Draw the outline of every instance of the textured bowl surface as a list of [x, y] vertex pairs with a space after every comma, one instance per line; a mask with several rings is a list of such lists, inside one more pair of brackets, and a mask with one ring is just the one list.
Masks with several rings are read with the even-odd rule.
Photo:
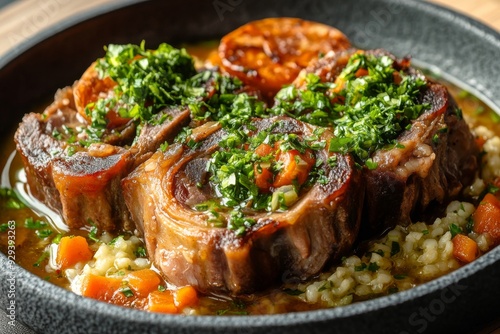
[[[274, 1], [266, 0], [184, 0], [179, 2], [155, 1], [122, 1], [76, 18], [40, 34], [0, 60], [0, 85], [2, 121], [0, 131], [3, 140], [12, 140], [10, 136], [25, 112], [49, 99], [57, 88], [72, 84], [92, 61], [103, 53], [102, 46], [111, 43], [138, 43], [144, 39], [151, 48], [164, 40], [171, 43], [197, 41], [217, 38], [248, 21], [271, 16], [291, 16], [323, 22], [339, 28], [360, 48], [385, 48], [399, 56], [412, 55], [417, 64], [430, 67], [458, 83], [471, 88], [496, 110], [500, 110], [500, 34], [470, 19], [436, 6], [419, 1], [377, 0]], [[15, 284], [16, 319], [43, 333], [332, 333], [457, 333], [474, 331], [497, 318], [500, 308], [500, 246], [474, 262], [448, 275], [405, 292], [339, 308], [279, 315], [230, 317], [224, 316], [188, 317], [163, 315], [122, 308], [83, 298], [55, 286], [10, 263], [4, 255], [0, 254], [0, 305], [4, 311], [13, 299], [8, 297], [11, 282]]]

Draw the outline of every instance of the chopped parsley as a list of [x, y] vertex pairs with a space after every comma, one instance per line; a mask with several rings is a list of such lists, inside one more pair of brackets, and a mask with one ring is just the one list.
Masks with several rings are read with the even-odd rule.
[[188, 80], [186, 86], [186, 96], [184, 101], [188, 106], [191, 112], [192, 118], [196, 121], [219, 121], [225, 128], [234, 129], [238, 129], [250, 120], [251, 117], [259, 117], [264, 115], [265, 109], [265, 103], [261, 101], [255, 96], [240, 92], [244, 84], [237, 78], [230, 77], [213, 71], [203, 71]]
[[246, 310], [246, 306], [244, 302], [238, 299], [233, 299], [232, 303], [231, 303], [230, 307], [229, 307], [225, 309], [221, 309], [216, 311], [216, 315], [247, 315], [248, 313]]
[[240, 211], [232, 211], [231, 214], [228, 224], [227, 228], [235, 231], [237, 236], [241, 236], [245, 234], [247, 230], [253, 226], [256, 222], [255, 220], [244, 216], [242, 212]]
[[[275, 115], [286, 115], [313, 124], [323, 126], [333, 126], [335, 137], [328, 143], [319, 142], [309, 143], [293, 135], [282, 135], [283, 139], [280, 149], [284, 151], [295, 149], [302, 153], [307, 149], [323, 149], [328, 144], [330, 152], [352, 153], [358, 162], [364, 163], [369, 169], [376, 169], [378, 164], [369, 157], [377, 150], [391, 145], [397, 146], [395, 140], [428, 106], [417, 102], [422, 89], [426, 85], [425, 81], [394, 69], [394, 60], [387, 56], [377, 57], [373, 55], [355, 54], [351, 58], [336, 83], [322, 83], [316, 74], [308, 74], [305, 79], [305, 88], [299, 88], [292, 85], [285, 87], [276, 94], [274, 106], [266, 111], [262, 104], [255, 104], [254, 98], [246, 94], [235, 95], [239, 82], [232, 82], [226, 78], [212, 74], [200, 74], [200, 80], [207, 82], [212, 79], [215, 83], [216, 91], [209, 100], [191, 107], [195, 116], [201, 120], [218, 120], [228, 133], [220, 144], [221, 149], [212, 154], [207, 168], [211, 175], [210, 180], [223, 206], [235, 208], [239, 213], [240, 208], [249, 207], [259, 210], [268, 210], [271, 197], [271, 211], [287, 208], [281, 195], [271, 196], [260, 192], [255, 182], [255, 165], [261, 172], [262, 164], [271, 165], [273, 173], [277, 173], [283, 167], [269, 159], [257, 156], [254, 151], [264, 138], [270, 146], [276, 141], [266, 132], [250, 138], [248, 121], [253, 117], [261, 117], [266, 114]], [[327, 183], [328, 181], [321, 168], [316, 167], [309, 174], [310, 182]], [[240, 234], [244, 231], [242, 226], [250, 226], [248, 222], [244, 224], [227, 224]], [[357, 78], [356, 73], [363, 69], [368, 74]], [[189, 143], [189, 135], [180, 135]], [[341, 103], [333, 103], [334, 99]], [[399, 80], [395, 80], [396, 74]]]
[[66, 149], [66, 153], [68, 156], [69, 157], [73, 156], [76, 152], [76, 150], [75, 146], [68, 146]]
[[384, 255], [384, 251], [380, 249], [376, 250], [372, 252], [375, 253], [383, 257]]
[[0, 197], [5, 201], [2, 201], [2, 206], [7, 209], [20, 209], [25, 208], [25, 207], [24, 203], [20, 200], [18, 196], [14, 190], [10, 188], [1, 187], [0, 190]]
[[52, 132], [52, 136], [56, 139], [58, 140], [62, 140], [62, 134], [56, 129], [55, 128]]
[[[345, 82], [345, 87], [339, 94], [345, 98], [345, 104], [336, 104], [335, 109], [341, 116], [334, 121], [334, 133], [337, 137], [332, 140], [336, 151], [344, 153], [352, 152], [357, 159], [364, 162], [377, 150], [394, 143], [396, 137], [407, 128], [411, 121], [417, 118], [428, 106], [417, 102], [422, 88], [426, 85], [424, 80], [410, 76], [401, 71], [397, 72], [401, 79], [401, 83], [396, 83], [394, 77], [394, 60], [387, 56], [378, 57], [364, 54], [355, 54], [350, 59], [346, 67], [339, 76], [340, 80]], [[361, 69], [369, 71], [366, 76], [356, 77], [356, 73]]]
[[30, 229], [35, 230], [35, 234], [41, 239], [44, 239], [52, 235], [53, 231], [50, 227], [49, 224], [44, 221], [40, 220], [35, 220], [34, 218], [30, 217], [25, 219], [24, 226], [28, 229]]
[[310, 73], [305, 77], [306, 89], [300, 89], [293, 85], [290, 85], [283, 88], [276, 94], [274, 107], [270, 108], [270, 113], [276, 115], [286, 115], [311, 124], [323, 126], [329, 126], [333, 125], [335, 120], [339, 115], [335, 110], [331, 99], [330, 90], [334, 87], [335, 83], [321, 83], [319, 77], [312, 73]]
[[371, 159], [372, 158], [370, 158], [365, 161], [365, 165], [366, 165], [368, 169], [373, 170], [377, 168], [378, 166], [378, 164]]
[[37, 236], [41, 239], [44, 239], [50, 236], [53, 232], [51, 229], [43, 229], [41, 230], [36, 230], [35, 232]]
[[[384, 55], [354, 54], [335, 82], [323, 83], [316, 74], [308, 74], [305, 78], [303, 87], [285, 86], [276, 94], [274, 107], [269, 108], [255, 96], [245, 93], [243, 84], [239, 79], [208, 70], [196, 73], [193, 60], [184, 49], [177, 49], [167, 44], [161, 44], [157, 50], [145, 50], [144, 42], [140, 45], [108, 45], [105, 57], [97, 61], [96, 69], [100, 78], [108, 77], [116, 82], [113, 93], [88, 105], [85, 111], [92, 121], [87, 131], [89, 138], [88, 143], [100, 140], [107, 129], [107, 113], [114, 109], [120, 117], [133, 119], [138, 125], [138, 132], [143, 123], [155, 121], [157, 113], [169, 105], [189, 107], [194, 124], [210, 121], [218, 121], [225, 132], [219, 149], [211, 155], [207, 167], [210, 177], [209, 181], [218, 199], [218, 209], [212, 206], [206, 210], [196, 209], [210, 213], [210, 224], [229, 228], [241, 236], [257, 222], [243, 214], [246, 208], [263, 211], [286, 210], [292, 200], [286, 200], [285, 195], [299, 195], [301, 188], [317, 183], [325, 184], [329, 182], [322, 167], [326, 164], [331, 167], [337, 165], [334, 155], [326, 161], [317, 160], [308, 172], [307, 181], [301, 185], [295, 180], [289, 193], [267, 193], [259, 189], [256, 183], [256, 173], [261, 173], [264, 167], [275, 176], [287, 166], [276, 159], [276, 152], [268, 156], [255, 155], [255, 150], [262, 142], [271, 145], [279, 141], [279, 153], [295, 150], [301, 153], [328, 148], [329, 152], [351, 153], [356, 161], [370, 169], [376, 169], [378, 164], [369, 158], [376, 150], [391, 146], [399, 147], [395, 140], [428, 106], [418, 102], [422, 90], [426, 84], [425, 80], [394, 69], [394, 60]], [[255, 117], [267, 117], [274, 115], [286, 115], [311, 124], [323, 127], [333, 127], [335, 137], [328, 143], [319, 140], [319, 132], [308, 138], [301, 138], [293, 134], [275, 134], [270, 131], [259, 131], [256, 135], [250, 121]], [[202, 144], [191, 138], [192, 130], [185, 127], [175, 140], [194, 150]], [[94, 225], [88, 234], [91, 240], [98, 241]], [[159, 150], [164, 151], [168, 149], [168, 144], [162, 144]], [[229, 214], [227, 219], [220, 214], [221, 209]], [[61, 136], [60, 131], [56, 131], [53, 136]], [[296, 156], [298, 166], [301, 158]], [[359, 77], [360, 71], [366, 74]], [[199, 189], [205, 185], [198, 184]]]
[[161, 144], [159, 148], [161, 152], [165, 152], [167, 149], [169, 145], [168, 142], [165, 142]]
[[[317, 75], [310, 73], [305, 77], [306, 89], [300, 89], [294, 86], [285, 87], [277, 93], [275, 106], [269, 110], [271, 114], [280, 115], [286, 115], [313, 124], [323, 126], [333, 126], [335, 136], [328, 145], [331, 152], [352, 153], [358, 161], [365, 163], [370, 170], [376, 168], [376, 164], [368, 160], [374, 151], [390, 145], [397, 145], [394, 140], [429, 106], [417, 103], [420, 93], [426, 83], [423, 79], [409, 75], [401, 71], [396, 72], [394, 68], [394, 60], [387, 56], [378, 56], [358, 53], [353, 55], [335, 83], [321, 83]], [[360, 70], [364, 70], [367, 74], [363, 76], [357, 77]], [[395, 72], [400, 79], [398, 83], [395, 79]], [[333, 105], [332, 101], [338, 102]]]
[[35, 267], [40, 267], [40, 266], [45, 260], [49, 258], [50, 255], [48, 251], [43, 251], [39, 258], [37, 260], [33, 265]]
[[52, 243], [55, 244], [59, 244], [61, 239], [64, 236], [60, 233], [58, 234], [52, 239]]
[[333, 282], [329, 280], [327, 280], [322, 286], [318, 288], [318, 292], [319, 292], [329, 289], [333, 288]]
[[486, 188], [488, 193], [495, 194], [500, 190], [500, 188], [497, 186], [493, 184], [489, 183]]
[[[282, 124], [278, 121], [269, 128], [253, 135], [251, 124], [246, 124], [244, 128], [226, 128], [227, 135], [219, 142], [220, 149], [212, 154], [207, 165], [207, 169], [211, 175], [209, 180], [219, 199], [218, 208], [232, 208], [227, 224], [222, 221], [218, 211], [214, 209], [213, 203], [201, 203], [196, 206], [196, 210], [209, 212], [212, 217], [210, 221], [234, 230], [238, 236], [244, 235], [249, 228], [256, 223], [252, 218], [245, 218], [242, 212], [242, 208], [249, 208], [260, 211], [268, 211], [285, 210], [297, 200], [300, 189], [315, 181], [320, 182], [326, 178], [321, 167], [323, 162], [314, 165], [309, 175], [309, 180], [302, 185], [295, 181], [285, 189], [281, 186], [267, 192], [260, 191], [255, 180], [256, 173], [261, 173], [264, 167], [275, 177], [284, 167], [283, 162], [276, 159], [278, 152], [286, 152], [293, 151], [299, 154], [309, 154], [324, 147], [326, 143], [319, 141], [320, 131], [311, 138], [302, 139], [298, 135], [291, 133], [273, 133]], [[272, 148], [271, 154], [260, 156], [254, 152], [262, 143]], [[298, 166], [306, 162], [297, 154], [294, 161]], [[335, 164], [335, 158], [329, 162]]]
[[120, 291], [125, 297], [129, 298], [134, 296], [134, 294], [132, 290], [131, 291], [130, 287], [126, 286], [127, 287], [122, 287], [120, 290]]
[[[247, 203], [252, 200], [257, 198], [259, 194], [259, 190], [253, 179], [254, 173], [254, 164], [257, 160], [256, 155], [250, 150], [245, 150], [242, 148], [231, 148], [233, 149], [216, 151], [212, 156], [209, 162], [208, 170], [212, 173], [211, 180], [215, 186], [216, 191], [220, 194], [223, 205], [233, 207], [240, 205], [242, 203]], [[230, 145], [230, 140], [234, 139], [238, 143], [242, 144], [241, 139], [235, 136], [231, 138], [227, 138], [225, 142], [221, 143], [221, 146]]]
[[500, 190], [500, 188], [493, 184], [489, 183], [488, 183], [481, 193], [477, 196], [482, 199], [486, 194], [490, 193], [494, 195]]
[[459, 226], [453, 223], [452, 222], [449, 226], [449, 229], [451, 233], [453, 239], [457, 234], [462, 234], [463, 232], [462, 228]]
[[367, 267], [368, 270], [372, 272], [376, 272], [380, 267], [377, 263], [373, 262], [370, 262]]
[[399, 253], [400, 251], [400, 244], [398, 242], [394, 241], [392, 241], [391, 246], [391, 251], [390, 255], [393, 256]]
[[156, 50], [146, 50], [144, 41], [140, 46], [130, 44], [124, 45], [116, 45], [112, 44], [107, 47], [105, 57], [98, 60], [96, 68], [101, 78], [108, 77], [117, 82], [114, 92], [111, 102], [119, 105], [118, 114], [122, 117], [137, 118], [146, 121], [150, 120], [154, 113], [160, 109], [170, 105], [180, 104], [184, 96], [183, 86], [185, 81], [196, 74], [192, 57], [188, 55], [185, 49], [177, 49], [165, 43], [159, 45]]
[[118, 236], [113, 238], [108, 244], [108, 245], [112, 246], [116, 245], [115, 244], [120, 238], [123, 239], [123, 236], [121, 235]]
[[367, 264], [363, 262], [359, 265], [354, 267], [354, 270], [357, 272], [365, 270], [367, 268]]
[[144, 247], [141, 246], [137, 248], [134, 253], [136, 257], [146, 257], [146, 251]]
[[89, 239], [95, 242], [99, 242], [99, 238], [97, 234], [98, 234], [98, 229], [94, 222], [90, 219], [88, 219], [88, 222], [91, 226], [88, 235]]
[[436, 134], [434, 134], [432, 138], [432, 142], [437, 145], [438, 143], [439, 145], [439, 136], [436, 132]]
[[396, 286], [391, 286], [393, 287], [389, 287], [387, 291], [388, 291], [388, 294], [393, 294], [399, 292], [399, 288]]
[[108, 77], [116, 82], [113, 93], [87, 105], [85, 111], [92, 121], [87, 130], [90, 142], [99, 142], [107, 128], [108, 121], [106, 117], [110, 110], [115, 110], [120, 117], [129, 118], [143, 122], [153, 121], [153, 116], [166, 107], [173, 105], [181, 105], [186, 95], [186, 81], [196, 74], [192, 57], [188, 55], [185, 49], [177, 49], [165, 43], [159, 45], [156, 50], [146, 50], [144, 41], [140, 46], [131, 44], [121, 45], [111, 44], [105, 48], [106, 52], [105, 56], [97, 61], [95, 69], [101, 79]]
[[31, 217], [25, 219], [25, 223], [24, 224], [26, 228], [31, 229], [39, 229], [47, 227], [48, 225], [47, 223], [41, 220], [36, 220]]
[[465, 230], [467, 234], [472, 232], [474, 227], [474, 221], [471, 215], [467, 218], [467, 222], [465, 226]]

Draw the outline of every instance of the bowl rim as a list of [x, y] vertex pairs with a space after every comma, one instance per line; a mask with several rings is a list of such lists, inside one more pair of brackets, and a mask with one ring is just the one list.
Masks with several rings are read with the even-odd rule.
[[[499, 245], [473, 262], [431, 281], [398, 293], [340, 307], [316, 310], [267, 315], [249, 315], [237, 317], [239, 321], [234, 321], [235, 316], [185, 316], [154, 313], [140, 310], [122, 307], [83, 297], [53, 284], [42, 279], [16, 264], [11, 271], [19, 278], [26, 278], [23, 282], [23, 287], [36, 291], [40, 298], [53, 298], [55, 293], [60, 294], [60, 300], [82, 312], [89, 313], [95, 312], [96, 303], [102, 306], [99, 310], [101, 317], [110, 317], [117, 321], [130, 321], [150, 324], [175, 326], [180, 329], [185, 328], [195, 328], [204, 329], [215, 328], [238, 329], [244, 326], [278, 326], [284, 323], [291, 325], [308, 324], [346, 318], [381, 309], [395, 306], [449, 287], [497, 262], [500, 262], [500, 247]], [[48, 27], [12, 48], [6, 51], [4, 55], [0, 56], [0, 71], [20, 56], [39, 44], [57, 34], [84, 22], [120, 9], [131, 6], [139, 5], [149, 0], [125, 0], [118, 2], [111, 2], [69, 17], [54, 25]], [[385, 0], [389, 3], [398, 3], [411, 8], [417, 7], [428, 15], [437, 16], [447, 21], [454, 20], [464, 24], [469, 29], [483, 40], [487, 40], [500, 50], [500, 33], [492, 28], [467, 16], [437, 4], [424, 1], [412, 0]], [[9, 261], [6, 255], [0, 252], [0, 277], [5, 275], [9, 266]], [[39, 289], [38, 284], [42, 284], [47, 289]], [[500, 106], [495, 105], [499, 111]]]
[[[70, 291], [43, 280], [39, 277], [16, 264], [10, 272], [14, 274], [18, 280], [23, 280], [23, 286], [32, 291], [36, 291], [40, 298], [53, 298], [55, 294], [59, 294], [58, 301], [62, 301], [66, 304], [76, 308], [76, 310], [85, 314], [93, 314], [96, 309], [96, 304], [100, 304], [99, 311], [99, 316], [112, 318], [118, 321], [174, 326], [179, 329], [184, 328], [196, 328], [205, 330], [211, 328], [239, 329], [243, 326], [253, 327], [256, 323], [264, 327], [280, 324], [294, 325], [309, 324], [347, 318], [386, 308], [393, 307], [438, 291], [447, 289], [464, 279], [498, 262], [500, 258], [500, 246], [497, 246], [471, 263], [433, 280], [410, 289], [390, 295], [339, 307], [297, 312], [291, 312], [279, 314], [234, 316], [230, 315], [210, 315], [188, 316], [156, 313], [130, 308], [118, 306], [89, 298], [82, 297]], [[8, 269], [8, 260], [4, 253], [0, 253], [0, 267], [2, 271], [1, 277], [5, 275]], [[42, 283], [46, 289], [39, 289]]]

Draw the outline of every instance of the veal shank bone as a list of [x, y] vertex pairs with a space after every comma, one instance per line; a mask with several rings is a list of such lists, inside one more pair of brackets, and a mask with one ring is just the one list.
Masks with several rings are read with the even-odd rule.
[[[284, 276], [304, 279], [318, 273], [330, 261], [337, 259], [350, 249], [358, 233], [363, 193], [360, 170], [356, 169], [351, 157], [337, 154], [337, 166], [322, 165], [328, 180], [327, 184], [314, 184], [294, 205], [284, 212], [250, 212], [246, 214], [256, 220], [256, 224], [242, 237], [238, 237], [235, 232], [224, 227], [213, 227], [209, 225], [207, 215], [191, 208], [186, 202], [194, 197], [204, 200], [214, 195], [207, 191], [197, 189], [196, 185], [203, 173], [191, 173], [192, 170], [204, 171], [209, 154], [219, 149], [218, 143], [225, 133], [217, 124], [206, 123], [205, 128], [198, 128], [196, 136], [201, 145], [196, 150], [180, 144], [174, 144], [165, 152], [157, 152], [123, 180], [125, 200], [134, 220], [143, 232], [150, 257], [168, 280], [175, 285], [192, 285], [203, 292], [228, 292], [233, 294], [250, 293], [275, 284]], [[311, 135], [315, 127], [287, 117], [277, 117], [268, 119], [254, 120], [253, 125], [259, 130], [268, 128], [275, 123], [281, 124], [272, 131], [287, 133], [295, 133], [301, 136]], [[317, 157], [325, 161], [333, 154], [324, 149], [316, 152]], [[332, 135], [327, 130], [323, 135], [326, 142]]]
[[132, 169], [150, 156], [162, 142], [171, 138], [189, 119], [189, 110], [169, 109], [160, 113], [166, 113], [171, 117], [160, 125], [145, 124], [135, 141], [136, 126], [132, 121], [125, 125], [117, 135], [109, 136], [107, 142], [92, 145], [73, 154], [67, 154], [68, 142], [54, 136], [55, 131], [64, 133], [64, 127], [74, 129], [87, 126], [86, 121], [78, 115], [74, 102], [73, 89], [68, 87], [56, 93], [55, 102], [47, 108], [43, 114], [31, 113], [25, 116], [15, 135], [16, 148], [22, 157], [31, 193], [51, 208], [61, 213], [66, 224], [71, 228], [79, 228], [93, 222], [101, 229], [110, 231], [122, 228], [130, 231], [135, 228], [124, 202], [120, 182]]

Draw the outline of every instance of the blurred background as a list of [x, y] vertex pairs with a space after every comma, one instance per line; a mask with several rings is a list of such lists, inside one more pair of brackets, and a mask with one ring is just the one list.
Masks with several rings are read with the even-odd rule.
[[[26, 40], [40, 31], [64, 21], [65, 19], [100, 6], [108, 6], [121, 0], [0, 0], [0, 56], [4, 54], [8, 50], [14, 48]], [[455, 10], [471, 17], [493, 28], [500, 32], [500, 0], [427, 0]]]

